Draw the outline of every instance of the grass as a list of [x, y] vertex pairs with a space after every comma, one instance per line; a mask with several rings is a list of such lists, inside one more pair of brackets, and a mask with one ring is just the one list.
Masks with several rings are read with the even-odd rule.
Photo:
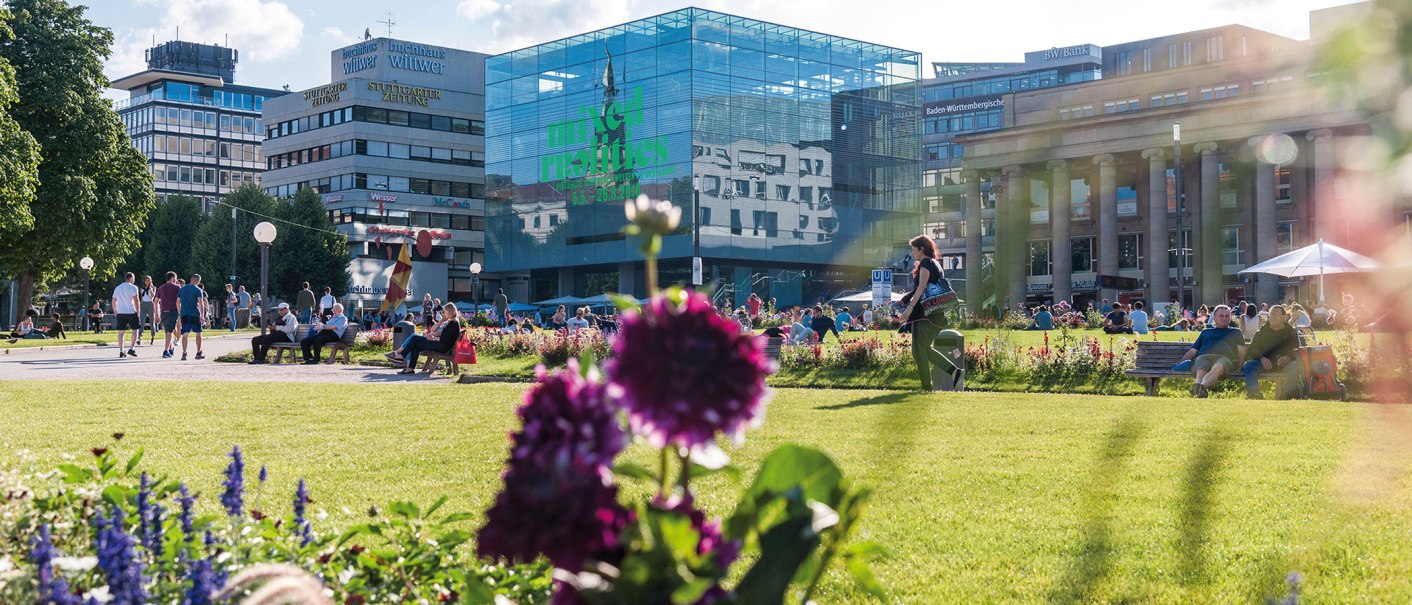
[[[888, 549], [873, 567], [900, 602], [1257, 602], [1281, 593], [1286, 572], [1302, 572], [1306, 602], [1412, 602], [1412, 484], [1408, 472], [1412, 408], [1305, 402], [1242, 402], [996, 393], [928, 394], [856, 390], [778, 390], [764, 422], [733, 455], [748, 476], [771, 447], [790, 440], [829, 451], [849, 476], [877, 490], [860, 532]], [[353, 524], [368, 506], [398, 499], [431, 500], [442, 493], [453, 497], [446, 510], [484, 511], [494, 494], [523, 385], [420, 385], [216, 384], [185, 392], [152, 386], [143, 397], [106, 383], [52, 381], [43, 383], [0, 382], [0, 464], [13, 464], [20, 450], [31, 450], [46, 466], [111, 441], [110, 433], [123, 430], [122, 453], [146, 447], [144, 467], [191, 480], [209, 511], [231, 443], [240, 443], [251, 469], [267, 463], [272, 480], [256, 507], [280, 509], [300, 476], [309, 479], [326, 528]], [[700, 481], [700, 501], [715, 515], [729, 510], [739, 490], [725, 474]], [[868, 603], [840, 574], [833, 574], [816, 600], [821, 603]], [[635, 446], [626, 457], [641, 464], [654, 465], [648, 450]]]
[[[109, 329], [97, 334], [90, 331], [66, 331], [67, 339], [21, 339], [11, 344], [8, 339], [0, 340], [0, 350], [39, 347], [51, 347], [77, 345], [104, 345], [117, 344], [118, 331]], [[204, 332], [208, 335], [224, 335], [231, 333], [227, 330], [208, 329]], [[258, 333], [258, 328], [238, 329], [236, 333]], [[151, 337], [151, 333], [144, 330], [141, 335], [142, 342], [148, 342]], [[160, 331], [155, 340], [159, 342], [163, 340], [164, 336]], [[129, 341], [130, 331], [125, 333], [125, 341]]]

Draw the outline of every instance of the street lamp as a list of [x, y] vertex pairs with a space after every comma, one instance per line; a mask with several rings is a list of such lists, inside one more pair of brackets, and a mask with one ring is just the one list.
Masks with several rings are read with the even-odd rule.
[[1174, 167], [1176, 220], [1176, 236], [1175, 247], [1177, 251], [1177, 300], [1179, 309], [1186, 305], [1185, 297], [1186, 248], [1183, 239], [1182, 219], [1183, 205], [1183, 186], [1181, 146], [1181, 126], [1179, 122], [1173, 124]]
[[91, 328], [89, 314], [89, 296], [90, 276], [91, 270], [94, 265], [94, 261], [91, 257], [85, 256], [78, 262], [84, 273], [85, 278], [84, 301], [83, 305], [84, 317], [84, 331], [89, 331]]
[[478, 277], [482, 269], [481, 263], [474, 262], [469, 265], [469, 270], [471, 274], [471, 286], [473, 297], [473, 308], [472, 319], [476, 318], [479, 314], [478, 301]]
[[260, 294], [261, 298], [260, 311], [260, 328], [262, 337], [266, 335], [268, 317], [267, 312], [268, 298], [267, 283], [269, 247], [276, 238], [278, 229], [271, 223], [266, 221], [257, 224], [253, 230], [253, 236], [260, 246], [261, 256], [261, 271]]
[[703, 281], [703, 269], [700, 248], [700, 222], [701, 217], [700, 204], [700, 185], [701, 175], [694, 175], [692, 223], [693, 227], [693, 249], [692, 272], [692, 282], [694, 286], [701, 286]]

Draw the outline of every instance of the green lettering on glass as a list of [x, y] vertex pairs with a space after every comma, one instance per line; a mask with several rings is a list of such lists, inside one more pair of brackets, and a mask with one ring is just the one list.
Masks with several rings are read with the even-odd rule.
[[[541, 156], [541, 182], [561, 181], [559, 189], [565, 193], [571, 204], [607, 203], [635, 198], [641, 191], [640, 181], [645, 169], [661, 166], [669, 161], [667, 138], [662, 136], [633, 141], [629, 140], [634, 127], [644, 124], [644, 116], [641, 86], [631, 90], [626, 99], [606, 98], [603, 106], [581, 105], [577, 112], [579, 117], [551, 124], [546, 129], [547, 148], [561, 151]], [[673, 171], [660, 169], [651, 172], [659, 176]]]

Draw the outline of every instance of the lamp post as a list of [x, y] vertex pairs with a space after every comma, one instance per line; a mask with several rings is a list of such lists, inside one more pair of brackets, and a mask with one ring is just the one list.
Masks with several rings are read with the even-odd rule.
[[701, 286], [703, 281], [703, 268], [700, 250], [700, 222], [701, 217], [700, 206], [700, 175], [695, 175], [693, 179], [693, 210], [692, 214], [693, 230], [693, 250], [692, 273], [692, 282], [694, 286]]
[[270, 246], [277, 236], [277, 229], [271, 222], [259, 222], [253, 229], [253, 236], [260, 246], [261, 256], [261, 273], [260, 290], [261, 302], [260, 307], [261, 315], [260, 328], [262, 337], [266, 335], [268, 317], [267, 313], [268, 299], [267, 282], [269, 250]]
[[1186, 261], [1188, 250], [1185, 244], [1183, 234], [1183, 175], [1181, 137], [1181, 127], [1179, 122], [1173, 124], [1174, 167], [1176, 218], [1176, 236], [1175, 247], [1177, 251], [1177, 300], [1179, 309], [1184, 308], [1185, 304], [1185, 283]]
[[478, 300], [478, 277], [482, 269], [481, 263], [474, 262], [469, 265], [469, 270], [471, 274], [471, 286], [473, 297], [473, 303], [474, 309], [472, 315], [472, 319], [477, 318], [479, 313]]
[[94, 261], [91, 257], [85, 256], [78, 262], [84, 272], [85, 282], [83, 310], [84, 310], [84, 331], [89, 331], [91, 328], [89, 312], [89, 298], [90, 276], [91, 270], [94, 265]]

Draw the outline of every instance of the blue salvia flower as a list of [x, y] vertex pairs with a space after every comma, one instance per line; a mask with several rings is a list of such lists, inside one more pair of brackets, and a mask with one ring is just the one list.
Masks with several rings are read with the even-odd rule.
[[[209, 531], [205, 531], [203, 542], [206, 548], [208, 558], [213, 560], [217, 553], [216, 547], [217, 543], [215, 536]], [[229, 576], [228, 571], [215, 570], [217, 585], [224, 585]]]
[[267, 481], [268, 477], [267, 469], [265, 465], [261, 465], [259, 474], [258, 479], [261, 484]]
[[212, 560], [208, 557], [196, 560], [189, 568], [187, 576], [188, 588], [180, 601], [181, 605], [213, 605], [212, 595], [219, 590], [223, 584], [214, 569]]
[[95, 517], [94, 525], [99, 529], [95, 543], [99, 567], [104, 571], [110, 595], [110, 605], [143, 605], [149, 597], [145, 587], [147, 580], [143, 574], [145, 566], [137, 557], [136, 541], [124, 531], [123, 509], [115, 505], [111, 519], [105, 519], [100, 510]]
[[305, 480], [301, 478], [298, 483], [295, 495], [293, 500], [294, 522], [297, 531], [301, 537], [300, 547], [309, 545], [312, 541], [312, 534], [310, 524], [306, 517], [306, 506], [309, 500], [309, 494]]
[[229, 455], [232, 459], [225, 472], [224, 491], [221, 497], [221, 502], [230, 517], [241, 517], [243, 506], [243, 496], [244, 480], [243, 476], [244, 464], [241, 452], [237, 444]]
[[164, 553], [164, 539], [163, 524], [166, 518], [166, 509], [160, 505], [152, 505], [152, 517], [151, 522], [144, 539], [144, 545], [152, 555], [154, 561], [159, 561], [162, 557]]
[[52, 562], [57, 553], [51, 541], [51, 531], [48, 524], [40, 525], [38, 535], [31, 539], [31, 550], [29, 558], [36, 565], [38, 580], [37, 602], [41, 605], [79, 605], [82, 599], [71, 593], [67, 581], [54, 573]]
[[194, 517], [193, 510], [196, 497], [190, 495], [187, 485], [183, 482], [179, 487], [179, 496], [177, 499], [181, 509], [179, 516], [184, 537], [186, 542], [190, 543], [194, 541]]
[[156, 506], [152, 499], [151, 483], [148, 475], [144, 471], [140, 478], [140, 488], [137, 495], [138, 531], [142, 545], [153, 555], [154, 559], [160, 558], [160, 521], [156, 519]]

